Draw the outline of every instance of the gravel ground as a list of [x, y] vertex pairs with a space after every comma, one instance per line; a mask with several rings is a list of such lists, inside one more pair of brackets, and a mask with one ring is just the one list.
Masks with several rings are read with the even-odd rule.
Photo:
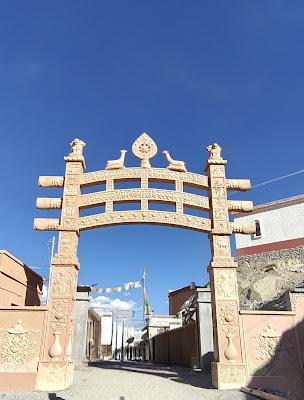
[[199, 372], [194, 372], [190, 369], [179, 367], [171, 367], [152, 364], [131, 362], [124, 363], [114, 362], [102, 362], [96, 363], [82, 371], [75, 371], [74, 381], [74, 385], [64, 391], [59, 391], [55, 393], [37, 392], [0, 393], [0, 399], [11, 400], [109, 400], [230, 400], [256, 400], [256, 397], [250, 396], [235, 390], [218, 391], [212, 388], [210, 381], [210, 377], [205, 377]]

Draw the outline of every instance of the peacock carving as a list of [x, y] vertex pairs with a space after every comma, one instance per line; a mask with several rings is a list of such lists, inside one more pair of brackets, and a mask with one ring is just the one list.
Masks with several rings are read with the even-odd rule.
[[107, 161], [106, 168], [105, 168], [106, 170], [119, 169], [125, 168], [124, 165], [125, 155], [127, 152], [127, 150], [120, 150], [120, 152], [121, 154], [119, 158], [115, 160], [111, 160]]
[[165, 149], [162, 153], [164, 154], [168, 162], [168, 166], [167, 168], [174, 171], [183, 172], [187, 172], [187, 170], [185, 166], [185, 162], [172, 159], [168, 151], [166, 150]]

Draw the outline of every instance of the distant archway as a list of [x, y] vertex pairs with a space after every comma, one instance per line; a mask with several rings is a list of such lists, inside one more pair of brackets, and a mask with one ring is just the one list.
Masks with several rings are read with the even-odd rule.
[[[77, 250], [79, 234], [83, 230], [122, 224], [152, 224], [176, 226], [208, 233], [211, 249], [211, 259], [208, 270], [210, 276], [215, 354], [215, 359], [212, 365], [212, 375], [213, 385], [221, 389], [241, 387], [246, 381], [245, 361], [242, 346], [238, 294], [236, 275], [236, 264], [231, 256], [229, 236], [234, 232], [248, 234], [255, 233], [255, 224], [240, 225], [229, 221], [228, 211], [251, 211], [253, 206], [251, 201], [227, 201], [227, 190], [232, 189], [241, 191], [250, 189], [250, 180], [225, 179], [225, 165], [227, 161], [222, 158], [220, 145], [216, 144], [208, 146], [208, 157], [204, 175], [187, 172], [185, 162], [172, 159], [168, 151], [163, 152], [168, 162], [168, 168], [152, 168], [150, 162], [157, 152], [157, 146], [147, 134], [143, 133], [132, 145], [132, 151], [140, 160], [140, 167], [128, 168], [124, 166], [126, 150], [121, 150], [120, 159], [108, 161], [105, 170], [84, 173], [85, 163], [83, 155], [84, 142], [78, 139], [72, 140], [70, 153], [65, 157], [66, 165], [65, 176], [40, 176], [39, 185], [43, 187], [63, 187], [63, 198], [37, 198], [37, 207], [43, 209], [61, 209], [61, 219], [44, 219], [38, 218], [34, 220], [34, 230], [59, 230], [58, 252], [52, 259], [53, 272], [49, 291], [50, 297], [45, 340], [42, 357], [38, 366], [37, 389], [44, 390], [57, 390], [67, 388], [73, 381], [73, 362], [71, 358], [74, 305], [79, 265]], [[106, 205], [104, 213], [84, 217], [80, 217], [80, 209], [97, 205]], [[113, 204], [118, 203], [129, 203], [134, 201], [141, 202], [140, 210], [114, 211]], [[175, 212], [149, 210], [149, 201], [175, 205]], [[87, 194], [81, 194], [81, 187], [105, 183], [106, 190]], [[126, 189], [115, 189], [115, 183], [123, 181], [140, 181], [140, 188]], [[184, 213], [184, 206], [209, 212], [209, 218], [198, 217]], [[184, 192], [184, 185], [196, 187], [208, 191], [208, 197]], [[161, 182], [174, 184], [174, 190], [149, 188], [149, 182]]]

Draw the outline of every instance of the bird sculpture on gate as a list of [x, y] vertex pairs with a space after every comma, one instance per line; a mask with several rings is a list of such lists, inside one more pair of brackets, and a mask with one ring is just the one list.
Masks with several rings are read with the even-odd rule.
[[164, 150], [162, 153], [164, 154], [168, 162], [168, 166], [167, 168], [174, 171], [183, 172], [187, 172], [187, 170], [185, 166], [185, 162], [172, 159], [172, 158], [167, 150]]
[[119, 158], [115, 160], [111, 160], [107, 161], [106, 167], [105, 168], [106, 170], [119, 169], [125, 168], [124, 165], [125, 155], [127, 152], [127, 150], [120, 150], [120, 152], [121, 154]]

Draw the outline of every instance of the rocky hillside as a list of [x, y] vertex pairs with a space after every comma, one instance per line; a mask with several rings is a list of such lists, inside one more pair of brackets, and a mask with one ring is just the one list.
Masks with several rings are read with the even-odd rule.
[[296, 287], [304, 286], [304, 246], [291, 249], [281, 250], [262, 253], [246, 256], [236, 257], [235, 259], [238, 263], [238, 280], [241, 309], [254, 309], [266, 307], [273, 308], [284, 308], [284, 294], [288, 291]]

